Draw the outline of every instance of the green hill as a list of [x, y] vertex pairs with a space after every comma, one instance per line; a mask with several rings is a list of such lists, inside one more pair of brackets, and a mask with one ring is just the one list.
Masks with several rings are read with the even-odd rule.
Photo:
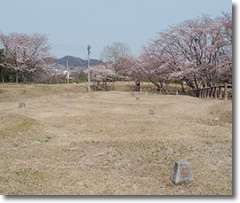
[[[78, 57], [70, 56], [65, 56], [56, 60], [56, 64], [66, 66], [68, 60], [68, 64], [70, 68], [77, 68], [81, 67], [83, 68], [88, 66], [88, 60], [85, 60]], [[96, 65], [100, 63], [100, 60], [92, 59], [90, 59], [90, 65], [92, 66]]]

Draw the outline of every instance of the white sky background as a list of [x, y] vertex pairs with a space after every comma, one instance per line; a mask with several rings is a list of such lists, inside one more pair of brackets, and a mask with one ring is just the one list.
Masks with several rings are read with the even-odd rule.
[[7, 34], [13, 32], [19, 32], [31, 34], [34, 33], [46, 34], [53, 49], [52, 52], [57, 57], [62, 57], [66, 55], [71, 55], [87, 59], [87, 45], [90, 44], [92, 48], [92, 53], [91, 58], [99, 59], [101, 52], [105, 46], [117, 42], [127, 43], [131, 49], [134, 55], [138, 55], [141, 50], [143, 45], [145, 45], [159, 32], [164, 30], [170, 25], [174, 24], [206, 14], [214, 17], [221, 14], [222, 11], [231, 12], [232, 6], [230, 0], [38, 0], [0, 0], [1, 15], [0, 20], [0, 31]]

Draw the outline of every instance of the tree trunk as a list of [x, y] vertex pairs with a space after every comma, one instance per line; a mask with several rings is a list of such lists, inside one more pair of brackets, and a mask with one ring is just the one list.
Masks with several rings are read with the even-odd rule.
[[26, 84], [26, 76], [25, 71], [22, 76], [23, 78], [22, 79], [24, 84]]
[[166, 92], [168, 96], [169, 94], [169, 90], [168, 81], [165, 82], [166, 86]]
[[17, 71], [16, 74], [16, 83], [20, 82], [19, 81], [19, 71]]
[[161, 84], [159, 84], [150, 78], [149, 77], [149, 81], [153, 83], [157, 88], [157, 92], [160, 92], [161, 88], [163, 88], [163, 83], [162, 82], [158, 82]]
[[195, 89], [194, 92], [197, 98], [198, 96], [199, 98], [200, 93], [200, 89]]
[[112, 84], [112, 89], [114, 92], [115, 88], [115, 84], [113, 79]]
[[164, 82], [160, 81], [160, 88], [158, 89], [163, 88], [163, 83]]
[[187, 93], [186, 92], [184, 88], [184, 84], [182, 80], [181, 82], [181, 88], [183, 93]]
[[4, 80], [4, 70], [2, 68], [1, 73], [2, 83], [6, 82]]

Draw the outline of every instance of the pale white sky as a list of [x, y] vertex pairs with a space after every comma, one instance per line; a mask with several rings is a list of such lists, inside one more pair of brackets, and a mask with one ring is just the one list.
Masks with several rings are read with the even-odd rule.
[[227, 12], [232, 12], [232, 0], [43, 0], [39, 1], [29, 0], [0, 0], [1, 10], [0, 27], [0, 31], [7, 34], [11, 32], [18, 32], [31, 34], [34, 33], [46, 34], [53, 49], [52, 51], [58, 58], [67, 55], [71, 55], [83, 58], [87, 58], [87, 46], [89, 43], [92, 47], [92, 58], [99, 58], [104, 46], [117, 42], [122, 42], [127, 43], [135, 56], [139, 53], [143, 45], [147, 44], [150, 39], [154, 37], [156, 33], [164, 30], [170, 25], [175, 24], [187, 19], [195, 18], [203, 14], [207, 14], [213, 17], [220, 15], [222, 11]]

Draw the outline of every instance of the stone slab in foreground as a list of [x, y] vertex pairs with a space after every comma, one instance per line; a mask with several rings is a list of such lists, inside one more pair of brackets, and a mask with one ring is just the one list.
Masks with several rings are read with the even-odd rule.
[[173, 183], [177, 185], [180, 184], [185, 183], [189, 183], [194, 181], [192, 171], [190, 165], [187, 161], [183, 160], [179, 160], [175, 162], [174, 165], [172, 172], [171, 179]]

